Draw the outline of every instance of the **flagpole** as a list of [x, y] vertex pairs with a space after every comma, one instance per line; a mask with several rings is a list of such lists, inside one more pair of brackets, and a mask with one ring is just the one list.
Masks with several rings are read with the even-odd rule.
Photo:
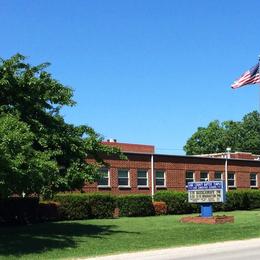
[[[258, 55], [258, 72], [260, 78], [260, 55]], [[259, 85], [259, 105], [258, 110], [259, 108], [259, 115], [260, 113], [260, 82]]]

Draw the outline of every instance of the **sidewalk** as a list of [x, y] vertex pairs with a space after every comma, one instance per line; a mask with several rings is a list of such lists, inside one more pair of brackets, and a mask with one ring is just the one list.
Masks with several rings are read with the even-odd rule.
[[99, 257], [85, 258], [85, 260], [140, 260], [138, 259], [147, 260], [162, 260], [185, 259], [244, 259], [247, 257], [251, 257], [251, 259], [260, 259], [260, 238], [255, 239], [234, 241], [221, 242], [210, 244], [206, 244], [195, 246], [189, 246], [183, 247], [154, 250], [144, 251], [131, 253], [127, 253], [116, 255], [105, 256]]

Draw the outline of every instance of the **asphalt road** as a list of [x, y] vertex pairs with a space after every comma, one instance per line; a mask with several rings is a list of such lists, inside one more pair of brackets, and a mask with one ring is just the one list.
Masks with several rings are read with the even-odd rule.
[[102, 257], [90, 258], [85, 258], [88, 260], [179, 260], [201, 260], [205, 259], [216, 260], [230, 260], [228, 259], [243, 260], [247, 259], [252, 260], [260, 260], [260, 239], [252, 239], [248, 240], [232, 241], [218, 243], [195, 246], [174, 248], [155, 250], [146, 251], [133, 253], [127, 253], [118, 255], [114, 255]]

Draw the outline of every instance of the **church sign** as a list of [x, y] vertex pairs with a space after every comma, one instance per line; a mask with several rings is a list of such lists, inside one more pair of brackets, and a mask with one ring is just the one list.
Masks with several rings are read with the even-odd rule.
[[188, 201], [191, 203], [214, 203], [225, 202], [225, 186], [223, 181], [205, 181], [203, 182], [189, 182], [188, 185]]

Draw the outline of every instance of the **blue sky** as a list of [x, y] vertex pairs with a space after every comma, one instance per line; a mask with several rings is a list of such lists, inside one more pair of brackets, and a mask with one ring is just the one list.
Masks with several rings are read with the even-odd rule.
[[106, 138], [114, 138], [121, 142], [155, 144], [158, 153], [183, 154], [182, 147], [199, 126], [206, 126], [211, 120], [240, 120], [245, 114], [259, 108], [259, 87], [254, 85], [232, 90], [229, 85], [244, 72], [256, 63], [260, 52], [260, 1], [256, 0], [184, 0], [180, 1], [152, 0], [102, 0], [79, 0], [75, 1], [55, 0], [36, 1], [32, 0], [0, 0], [1, 41], [0, 57], [7, 58], [18, 52], [29, 57], [29, 62], [35, 64], [47, 61], [52, 63], [50, 71], [56, 79], [74, 89], [77, 107], [62, 110], [66, 121], [76, 124], [88, 124]]

